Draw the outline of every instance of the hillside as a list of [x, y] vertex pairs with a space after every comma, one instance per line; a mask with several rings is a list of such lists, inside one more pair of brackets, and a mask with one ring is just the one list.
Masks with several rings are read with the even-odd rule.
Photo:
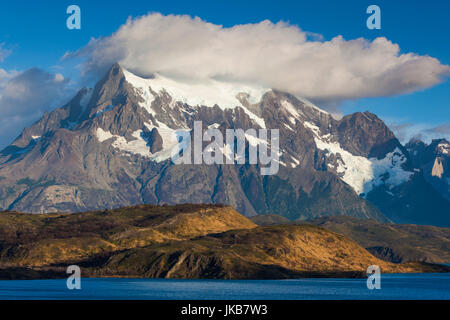
[[316, 226], [308, 225], [294, 225], [259, 227], [230, 207], [218, 205], [196, 205], [187, 204], [174, 206], [159, 206], [145, 205], [114, 210], [69, 214], [36, 215], [8, 212], [0, 213], [0, 278], [32, 278], [64, 276], [63, 270], [66, 265], [77, 264], [81, 266], [84, 276], [102, 276], [185, 278], [260, 279], [290, 278], [312, 276], [362, 276], [368, 265], [375, 264], [382, 267], [383, 272], [431, 272], [450, 271], [450, 269], [428, 264], [395, 264], [379, 260], [349, 238]]
[[162, 242], [184, 240], [212, 233], [217, 233], [235, 229], [253, 228], [257, 226], [230, 207], [185, 204], [172, 207], [145, 205], [114, 210], [89, 212], [76, 214], [63, 214], [35, 215], [10, 212], [0, 213], [0, 266], [40, 266], [81, 260], [126, 249], [140, 247]]
[[351, 217], [342, 216], [326, 217], [310, 220], [305, 222], [301, 221], [294, 222], [286, 221], [284, 217], [277, 215], [259, 215], [251, 218], [252, 221], [259, 225], [263, 226], [285, 224], [302, 224], [306, 223], [316, 225], [346, 236], [350, 238], [379, 258], [388, 261], [396, 263], [415, 261], [421, 261], [433, 263], [446, 263], [450, 262], [450, 229], [430, 226], [406, 225], [388, 223], [384, 224], [370, 219], [359, 219]]
[[152, 247], [136, 249], [113, 255], [99, 271], [99, 275], [115, 275], [142, 276], [154, 278], [210, 278], [233, 279], [277, 279], [301, 277], [354, 277], [363, 276], [368, 265], [379, 265], [383, 272], [420, 272], [432, 269], [436, 271], [440, 270], [426, 265], [414, 264], [398, 265], [379, 260], [350, 239], [324, 229], [312, 226], [305, 226], [286, 225], [282, 226], [261, 227], [245, 230], [235, 230], [215, 235], [211, 235], [188, 241], [159, 245]]
[[308, 221], [308, 222], [344, 235], [352, 239], [362, 246], [366, 248], [376, 256], [386, 260], [396, 262], [419, 261], [438, 263], [450, 263], [450, 228], [441, 228], [430, 226], [407, 225], [395, 224], [383, 224], [373, 220], [366, 220], [349, 217], [328, 217]]
[[262, 226], [278, 225], [287, 224], [291, 223], [292, 222], [288, 219], [280, 215], [276, 214], [269, 214], [265, 215], [258, 215], [248, 218], [256, 224]]

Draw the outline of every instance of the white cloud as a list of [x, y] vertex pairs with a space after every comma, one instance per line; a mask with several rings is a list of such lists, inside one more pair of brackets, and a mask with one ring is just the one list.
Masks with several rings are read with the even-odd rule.
[[14, 72], [9, 73], [4, 70], [0, 69], [0, 149], [11, 143], [13, 139], [17, 137], [25, 126], [29, 125], [40, 117], [44, 111], [49, 110], [61, 105], [63, 100], [68, 95], [67, 88], [68, 80], [66, 80], [60, 75], [55, 75], [40, 69], [33, 68], [20, 73]]
[[56, 82], [60, 82], [64, 81], [64, 76], [62, 74], [58, 73], [54, 75], [54, 79]]
[[[9, 81], [10, 76], [8, 72], [5, 70], [0, 68], [0, 90], [4, 87], [7, 82], [8, 81]], [[1, 90], [0, 93], [1, 95]]]
[[[12, 51], [8, 49], [5, 49], [4, 46], [5, 44], [4, 43], [0, 43], [0, 62], [2, 62], [6, 57], [10, 55]], [[1, 77], [1, 73], [0, 75]]]
[[267, 20], [256, 24], [238, 25], [228, 28], [188, 16], [164, 15], [155, 13], [135, 19], [130, 19], [109, 37], [94, 39], [84, 48], [73, 54], [68, 54], [69, 57], [81, 57], [85, 59], [85, 73], [98, 75], [115, 62], [119, 62], [127, 68], [136, 73], [147, 75], [157, 72], [173, 77], [202, 79], [211, 78], [254, 83], [293, 93], [317, 101], [336, 101], [366, 97], [386, 96], [406, 93], [426, 88], [439, 83], [450, 74], [450, 67], [442, 64], [437, 59], [427, 56], [421, 56], [411, 53], [401, 54], [399, 46], [382, 37], [369, 41], [364, 39], [346, 40], [338, 36], [329, 41], [323, 41], [320, 35], [304, 32], [296, 26], [281, 22], [275, 24]]
[[394, 122], [389, 125], [390, 127], [397, 137], [403, 144], [408, 142], [413, 138], [418, 138], [426, 143], [430, 143], [434, 139], [440, 139], [444, 138], [450, 142], [450, 124], [449, 122], [437, 125], [433, 124], [422, 123], [398, 122]]

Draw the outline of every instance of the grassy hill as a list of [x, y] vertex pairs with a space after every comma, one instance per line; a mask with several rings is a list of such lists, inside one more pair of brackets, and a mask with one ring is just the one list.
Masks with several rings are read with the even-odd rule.
[[[432, 226], [406, 225], [386, 223], [381, 223], [374, 220], [357, 218], [344, 216], [333, 216], [331, 217], [324, 217], [306, 221], [307, 223], [319, 226], [346, 236], [353, 240], [376, 256], [384, 260], [397, 263], [415, 261], [420, 261], [434, 263], [450, 263], [450, 228], [441, 228]], [[250, 218], [258, 225], [295, 224], [304, 224], [305, 222], [296, 222], [284, 221], [284, 217], [276, 215], [260, 215]]]
[[263, 215], [258, 215], [248, 218], [256, 224], [262, 226], [277, 225], [290, 224], [291, 222], [292, 221], [280, 215], [276, 214], [267, 214]]
[[172, 278], [212, 278], [235, 279], [287, 278], [321, 276], [345, 277], [362, 276], [369, 265], [379, 265], [384, 272], [421, 272], [433, 269], [435, 271], [439, 270], [428, 265], [414, 264], [397, 265], [380, 260], [348, 238], [321, 228], [310, 226], [285, 225], [281, 226], [262, 227], [244, 230], [234, 230], [219, 234], [211, 235], [187, 241], [183, 241], [130, 250], [112, 256], [98, 271], [98, 275], [117, 275]]
[[377, 264], [386, 272], [432, 272], [449, 271], [449, 268], [420, 263], [395, 264], [380, 260], [349, 238], [317, 226], [309, 225], [290, 225], [259, 227], [230, 207], [217, 205], [185, 205], [157, 207], [159, 206], [145, 205], [121, 209], [73, 214], [33, 215], [11, 212], [0, 213], [0, 278], [31, 278], [64, 276], [65, 265], [80, 264], [84, 276], [160, 277], [167, 278], [273, 279], [312, 276], [362, 276], [368, 265]]
[[372, 220], [365, 220], [349, 217], [341, 217], [337, 216], [312, 220], [308, 222], [325, 228], [344, 235], [352, 239], [362, 246], [366, 248], [375, 255], [385, 260], [397, 262], [418, 261], [422, 261], [434, 263], [450, 263], [450, 228], [442, 228], [431, 226], [408, 225], [394, 224], [389, 223], [385, 224]]
[[85, 259], [103, 254], [132, 248], [136, 248], [169, 241], [176, 241], [189, 239], [204, 235], [236, 229], [254, 228], [256, 225], [230, 207], [185, 204], [176, 206], [162, 206], [144, 205], [121, 209], [73, 214], [54, 214], [42, 215], [7, 212], [0, 213], [0, 267], [9, 266], [41, 266]]

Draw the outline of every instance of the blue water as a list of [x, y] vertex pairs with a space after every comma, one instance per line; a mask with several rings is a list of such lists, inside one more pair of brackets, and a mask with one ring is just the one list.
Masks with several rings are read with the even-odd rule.
[[441, 299], [450, 300], [450, 273], [445, 274], [398, 274], [382, 275], [380, 290], [367, 290], [366, 279], [309, 279], [287, 280], [243, 281], [219, 280], [179, 280], [145, 279], [120, 279], [114, 278], [92, 279], [81, 279], [81, 290], [67, 290], [66, 280], [34, 280], [0, 281], [0, 299], [134, 299], [148, 299], [152, 300], [173, 299], [200, 300], [204, 299], [219, 300], [228, 300], [232, 299], [243, 300], [261, 299], [265, 300], [324, 300], [343, 299], [347, 300], [384, 299], [394, 300], [401, 299]]

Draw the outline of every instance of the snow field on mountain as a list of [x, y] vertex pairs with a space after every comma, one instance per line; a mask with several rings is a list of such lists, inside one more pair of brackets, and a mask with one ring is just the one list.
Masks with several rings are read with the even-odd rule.
[[[358, 194], [370, 192], [374, 187], [384, 184], [390, 189], [409, 180], [413, 173], [403, 169], [402, 166], [406, 161], [406, 157], [399, 148], [387, 154], [385, 158], [381, 159], [373, 158], [368, 158], [354, 155], [342, 148], [339, 142], [331, 141], [329, 135], [321, 136], [319, 127], [307, 121], [303, 124], [313, 132], [316, 145], [321, 150], [326, 150], [329, 154], [340, 155], [341, 159], [337, 158], [337, 166], [335, 169], [343, 181], [350, 185]], [[332, 168], [332, 164], [327, 165]]]

